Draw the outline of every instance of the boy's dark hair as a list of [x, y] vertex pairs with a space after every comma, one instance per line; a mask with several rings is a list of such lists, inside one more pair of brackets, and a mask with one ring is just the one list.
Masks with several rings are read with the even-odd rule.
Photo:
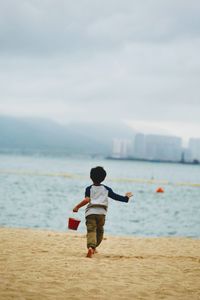
[[90, 177], [93, 182], [93, 183], [98, 184], [99, 184], [104, 180], [106, 176], [106, 172], [103, 167], [99, 166], [96, 167], [91, 169], [90, 173]]

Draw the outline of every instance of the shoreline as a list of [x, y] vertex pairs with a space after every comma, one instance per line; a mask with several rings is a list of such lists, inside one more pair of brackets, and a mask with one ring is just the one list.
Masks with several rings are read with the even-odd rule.
[[[115, 238], [130, 239], [178, 239], [193, 240], [200, 241], [200, 236], [194, 235], [187, 236], [183, 235], [154, 235], [128, 234], [116, 233], [118, 234], [109, 233], [105, 228], [104, 231], [104, 237], [109, 237], [115, 239]], [[17, 227], [13, 225], [0, 225], [0, 232], [2, 229], [15, 230], [26, 230], [42, 232], [46, 232], [62, 234], [77, 235], [81, 235], [85, 237], [86, 239], [86, 226], [84, 229], [79, 226], [77, 230], [73, 230], [68, 228], [68, 225], [66, 225], [66, 229], [61, 229], [63, 230], [41, 227], [31, 227], [21, 226]], [[81, 222], [83, 223], [82, 219]]]
[[96, 254], [91, 258], [86, 258], [86, 238], [84, 234], [73, 231], [60, 232], [48, 230], [0, 227], [0, 260], [1, 264], [0, 275], [0, 291], [1, 299], [28, 299], [32, 300], [41, 299], [109, 299], [112, 294], [112, 299], [175, 299], [186, 300], [191, 299], [195, 300], [200, 298], [200, 239], [177, 237], [146, 237], [112, 236], [106, 235]]
[[176, 161], [168, 160], [150, 159], [141, 158], [125, 157], [116, 157], [108, 156], [104, 158], [110, 160], [127, 161], [133, 161], [140, 162], [157, 163], [164, 163], [173, 164], [190, 165], [200, 165], [200, 161], [196, 160], [192, 161], [182, 161], [184, 160]]

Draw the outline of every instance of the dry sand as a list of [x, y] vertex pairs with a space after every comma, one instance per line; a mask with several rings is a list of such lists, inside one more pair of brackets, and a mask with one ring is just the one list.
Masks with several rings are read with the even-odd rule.
[[200, 299], [200, 240], [181, 238], [158, 238], [106, 237], [99, 248], [99, 253], [92, 258], [86, 258], [85, 235], [74, 232], [68, 232], [64, 233], [25, 229], [0, 228], [0, 299], [40, 300], [51, 299], [57, 300], [62, 299], [121, 299], [170, 299], [193, 300]]

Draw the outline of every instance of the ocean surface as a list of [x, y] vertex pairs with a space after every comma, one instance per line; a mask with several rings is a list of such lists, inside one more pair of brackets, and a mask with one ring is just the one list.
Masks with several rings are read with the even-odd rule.
[[[134, 195], [128, 204], [110, 199], [108, 213], [106, 218], [105, 233], [115, 235], [152, 236], [179, 236], [200, 238], [200, 165], [188, 165], [176, 164], [110, 160], [98, 157], [78, 156], [57, 157], [34, 155], [10, 155], [0, 154], [0, 226], [36, 228], [64, 231], [68, 230], [67, 225], [69, 217], [77, 217], [81, 219], [81, 223], [78, 229], [79, 232], [85, 232], [84, 207], [76, 214], [72, 212], [73, 207], [83, 199], [86, 186], [91, 184], [89, 173], [91, 168], [98, 165], [103, 166], [107, 172], [107, 177], [103, 184], [110, 186], [116, 193], [123, 194], [131, 190]], [[164, 188], [164, 193], [156, 193], [158, 187]]]

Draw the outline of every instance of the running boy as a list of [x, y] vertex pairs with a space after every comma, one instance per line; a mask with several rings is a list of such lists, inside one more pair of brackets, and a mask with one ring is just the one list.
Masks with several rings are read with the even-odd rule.
[[87, 204], [85, 213], [87, 230], [87, 246], [88, 250], [87, 257], [91, 258], [95, 251], [96, 247], [98, 247], [102, 240], [104, 231], [105, 217], [107, 212], [108, 204], [108, 197], [118, 201], [124, 202], [128, 202], [130, 197], [133, 196], [131, 192], [126, 193], [125, 196], [117, 195], [119, 194], [114, 193], [110, 187], [100, 184], [106, 178], [106, 172], [102, 167], [98, 166], [91, 169], [90, 173], [90, 177], [93, 182], [93, 184], [87, 187], [85, 191], [85, 199], [78, 204], [74, 207], [73, 212], [78, 212], [79, 209]]

